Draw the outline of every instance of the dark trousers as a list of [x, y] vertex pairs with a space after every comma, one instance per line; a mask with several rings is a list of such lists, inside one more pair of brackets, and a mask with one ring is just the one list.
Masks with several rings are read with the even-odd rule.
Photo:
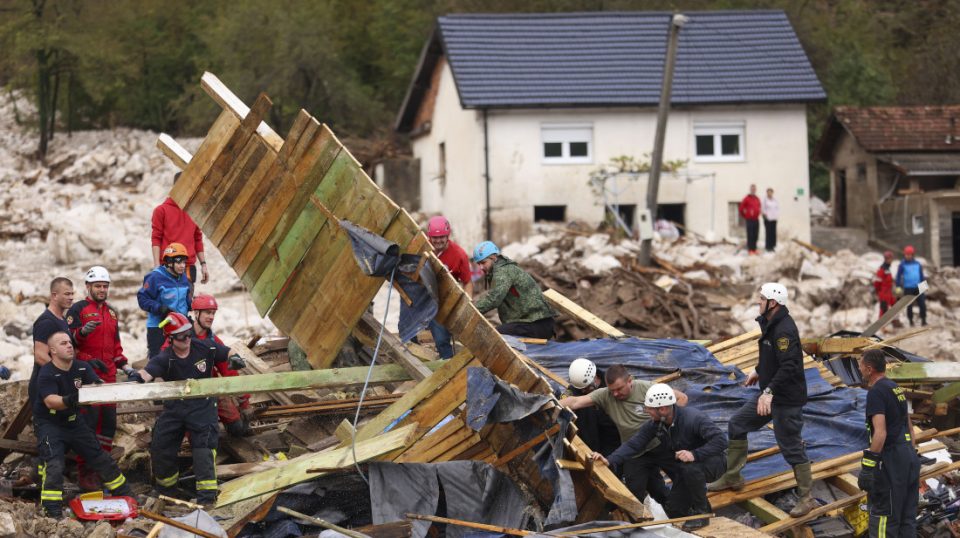
[[129, 495], [129, 489], [125, 478], [109, 455], [102, 450], [93, 432], [78, 415], [73, 420], [65, 424], [43, 419], [34, 419], [35, 434], [38, 440], [39, 472], [41, 479], [41, 506], [47, 514], [57, 515], [61, 513], [63, 498], [63, 479], [66, 451], [71, 449], [79, 456], [85, 459], [88, 465], [102, 477], [107, 488], [121, 495]]
[[554, 329], [554, 318], [550, 317], [530, 322], [517, 322], [505, 323], [497, 327], [497, 331], [502, 334], [520, 337], [549, 339], [554, 338], [555, 334]]
[[185, 434], [189, 432], [198, 500], [202, 503], [212, 502], [216, 500], [218, 488], [215, 461], [219, 438], [217, 408], [212, 398], [193, 400], [186, 400], [166, 403], [164, 411], [157, 420], [154, 426], [150, 450], [154, 478], [158, 486], [165, 488], [175, 487], [179, 481], [179, 469], [178, 452]]
[[147, 327], [148, 358], [151, 358], [160, 352], [162, 346], [165, 340], [165, 337], [161, 328], [157, 327]]
[[[650, 497], [663, 505], [665, 511], [670, 518], [707, 513], [711, 512], [711, 506], [707, 498], [706, 485], [722, 476], [726, 469], [726, 456], [721, 454], [706, 460], [686, 463], [677, 461], [673, 452], [657, 449], [653, 451], [628, 461], [625, 468], [630, 464], [636, 477], [641, 478], [645, 477], [648, 485], [655, 484], [663, 485], [662, 471], [670, 477], [673, 485], [668, 491], [664, 485], [659, 491], [649, 490]], [[637, 494], [628, 484], [628, 489]], [[643, 497], [637, 496], [642, 501]]]
[[765, 238], [765, 249], [771, 252], [775, 250], [777, 239], [776, 235], [777, 231], [777, 221], [764, 218]]
[[434, 340], [436, 349], [441, 359], [451, 359], [454, 355], [453, 339], [450, 332], [442, 325], [435, 320], [433, 320], [429, 323], [428, 327]]
[[747, 245], [748, 252], [757, 250], [757, 246], [759, 231], [759, 220], [745, 220], [746, 227]]
[[919, 305], [919, 315], [922, 324], [926, 325], [926, 307], [925, 294], [920, 294], [918, 288], [904, 288], [904, 295], [919, 295], [916, 300], [907, 307], [907, 316], [911, 326], [913, 323], [913, 310], [914, 304]]
[[902, 442], [883, 449], [881, 454], [882, 460], [874, 488], [868, 492], [869, 520], [869, 532], [871, 538], [913, 538], [917, 535], [916, 526], [920, 464], [915, 451], [910, 443]]
[[577, 418], [576, 423], [578, 430], [578, 435], [590, 449], [607, 457], [620, 446], [620, 439], [618, 430], [612, 420], [601, 408], [594, 406], [577, 409]]
[[[117, 409], [116, 404], [103, 404], [83, 407], [81, 414], [89, 429], [93, 432], [99, 445], [104, 452], [109, 455], [112, 451], [114, 438], [116, 433], [117, 419]], [[94, 472], [92, 468], [83, 457], [78, 456], [77, 460], [78, 470], [78, 475], [83, 476]], [[85, 485], [81, 479], [81, 488]]]
[[658, 468], [643, 461], [638, 457], [626, 461], [622, 467], [622, 473], [625, 485], [641, 503], [649, 493], [651, 498], [661, 504], [666, 503], [670, 490], [666, 485]]
[[774, 434], [784, 459], [793, 467], [810, 461], [806, 454], [802, 436], [803, 419], [802, 414], [802, 406], [785, 406], [774, 404], [772, 408], [772, 414], [767, 416], [759, 416], [756, 411], [757, 401], [760, 395], [758, 394], [746, 402], [730, 419], [728, 425], [728, 436], [730, 440], [746, 440], [748, 433], [760, 429], [772, 420], [774, 427]]

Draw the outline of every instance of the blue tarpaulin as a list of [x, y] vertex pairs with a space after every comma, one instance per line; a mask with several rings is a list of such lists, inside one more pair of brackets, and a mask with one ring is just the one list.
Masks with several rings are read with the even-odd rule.
[[[691, 406], [707, 413], [725, 432], [728, 419], [748, 398], [756, 397], [758, 388], [741, 386], [746, 377], [738, 368], [723, 365], [703, 346], [683, 340], [643, 340], [636, 338], [558, 342], [528, 346], [524, 354], [565, 379], [570, 362], [579, 357], [590, 359], [602, 370], [617, 364], [624, 364], [637, 379], [653, 380], [682, 368], [683, 376], [669, 384], [689, 395]], [[803, 435], [809, 458], [818, 461], [854, 452], [867, 447], [868, 439], [865, 424], [866, 391], [855, 388], [835, 388], [823, 380], [816, 368], [805, 370], [809, 401], [804, 407], [804, 424]], [[749, 462], [743, 472], [745, 479], [750, 480], [789, 470], [789, 466], [779, 453]], [[766, 427], [749, 435], [750, 451], [759, 451], [776, 445], [772, 429]]]

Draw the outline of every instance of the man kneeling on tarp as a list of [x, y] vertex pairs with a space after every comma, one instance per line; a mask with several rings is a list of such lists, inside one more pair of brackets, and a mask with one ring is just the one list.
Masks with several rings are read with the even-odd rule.
[[[648, 472], [664, 472], [671, 478], [673, 485], [664, 505], [667, 515], [672, 518], [709, 513], [711, 509], [706, 493], [706, 484], [722, 475], [726, 468], [724, 451], [727, 447], [727, 437], [707, 416], [693, 408], [678, 406], [674, 390], [665, 384], [655, 384], [648, 389], [643, 405], [652, 420], [643, 425], [633, 437], [606, 458], [600, 453], [592, 453], [592, 460], [601, 461], [610, 466], [619, 466], [636, 455], [635, 463], [648, 467]], [[708, 519], [686, 521], [681, 528], [686, 531], [698, 529], [707, 525]], [[659, 445], [644, 454], [637, 456], [654, 438], [659, 438]]]

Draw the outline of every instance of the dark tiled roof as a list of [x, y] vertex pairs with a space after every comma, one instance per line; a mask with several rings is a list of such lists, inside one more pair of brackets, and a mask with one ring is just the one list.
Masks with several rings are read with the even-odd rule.
[[960, 105], [939, 106], [865, 107], [835, 106], [831, 123], [838, 122], [848, 131], [866, 151], [951, 151], [956, 152], [960, 151]]
[[[594, 13], [481, 15], [462, 14], [439, 17], [439, 32], [457, 84], [464, 108], [499, 107], [628, 105], [653, 105], [658, 102], [671, 14], [656, 12], [602, 12]], [[688, 13], [689, 22], [682, 28], [672, 95], [673, 104], [784, 102], [820, 101], [826, 96], [784, 11], [722, 11]]]

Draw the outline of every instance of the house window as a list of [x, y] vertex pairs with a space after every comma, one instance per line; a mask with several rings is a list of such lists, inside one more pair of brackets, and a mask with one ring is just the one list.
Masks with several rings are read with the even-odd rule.
[[541, 128], [542, 150], [542, 162], [549, 164], [589, 164], [593, 162], [592, 155], [592, 141], [593, 127], [589, 124], [543, 124]]
[[549, 206], [534, 206], [534, 222], [540, 222], [544, 221], [553, 222], [565, 222], [565, 217], [566, 205], [551, 205]]
[[700, 162], [733, 162], [745, 160], [744, 137], [744, 123], [717, 123], [715, 124], [695, 124], [694, 131], [695, 161]]

